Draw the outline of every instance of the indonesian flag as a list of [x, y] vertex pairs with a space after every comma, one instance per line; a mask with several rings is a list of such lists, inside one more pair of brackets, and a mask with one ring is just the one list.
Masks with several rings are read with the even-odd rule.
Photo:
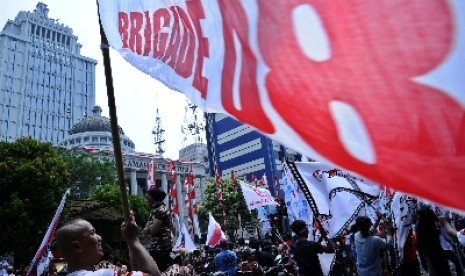
[[223, 199], [223, 183], [220, 174], [218, 170], [216, 170], [216, 174], [215, 178], [217, 187], [217, 199], [220, 203], [222, 208], [222, 210], [223, 226], [225, 226], [226, 218], [226, 213], [224, 204]]
[[226, 236], [222, 230], [220, 224], [216, 222], [214, 218], [210, 212], [209, 214], [209, 221], [206, 242], [207, 245], [213, 247], [219, 244], [221, 240], [226, 240]]
[[273, 183], [275, 195], [276, 200], [279, 201], [280, 199], [279, 190], [280, 192], [279, 183], [277, 178], [274, 174], [273, 177]]
[[84, 147], [85, 151], [88, 153], [97, 153], [101, 151], [102, 150], [98, 148]]
[[232, 182], [235, 189], [237, 189], [238, 185], [237, 186], [237, 181], [235, 177], [235, 173], [234, 170], [231, 170], [230, 174], [230, 178]]
[[189, 233], [193, 234], [194, 230], [194, 228], [198, 228], [199, 227], [194, 227], [194, 219], [197, 215], [197, 210], [196, 199], [194, 183], [194, 177], [192, 169], [192, 164], [190, 170], [190, 171], [185, 181], [186, 192], [185, 199], [185, 206], [187, 207], [188, 215], [188, 227]]
[[223, 199], [222, 192], [223, 194], [222, 185], [222, 180], [220, 174], [218, 170], [216, 170], [215, 181], [216, 181], [217, 191], [217, 198], [220, 203]]
[[172, 225], [171, 232], [174, 237], [176, 234], [176, 229], [179, 229], [179, 212], [178, 191], [178, 183], [176, 175], [175, 170], [174, 162], [172, 161], [170, 166], [167, 170], [172, 172], [172, 174], [170, 187], [169, 196], [169, 204], [171, 212]]
[[59, 204], [54, 216], [44, 237], [42, 241], [40, 246], [31, 262], [31, 264], [27, 274], [29, 276], [33, 275], [33, 272], [36, 271], [36, 275], [41, 276], [46, 266], [48, 266], [50, 259], [50, 251], [49, 247], [52, 240], [55, 234], [56, 229], [63, 210], [64, 205], [66, 201], [67, 196], [70, 191], [69, 187], [65, 192]]
[[269, 190], [261, 188], [256, 187], [252, 187], [242, 181], [239, 181], [240, 186], [242, 190], [246, 204], [249, 210], [256, 209], [263, 206], [272, 205], [279, 205], [272, 196]]
[[147, 168], [148, 172], [147, 181], [147, 190], [151, 189], [156, 187], [155, 178], [155, 159], [152, 158]]
[[98, 0], [99, 14], [109, 45], [131, 64], [176, 91], [182, 92], [205, 112], [223, 113], [260, 131], [272, 139], [313, 159], [356, 174], [368, 180], [454, 208], [465, 210], [465, 189], [461, 188], [465, 174], [465, 25], [465, 1], [457, 0], [410, 1], [407, 6], [400, 0], [341, 0], [335, 1], [313, 0], [210, 0], [176, 0], [166, 1]]

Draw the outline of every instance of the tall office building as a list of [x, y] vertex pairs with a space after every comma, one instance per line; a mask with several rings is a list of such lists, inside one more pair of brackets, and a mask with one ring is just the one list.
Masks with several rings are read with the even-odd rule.
[[229, 177], [231, 170], [234, 170], [236, 176], [242, 176], [249, 181], [254, 173], [258, 180], [265, 175], [270, 189], [274, 194], [273, 177], [281, 179], [282, 163], [284, 157], [294, 160], [300, 161], [303, 156], [294, 150], [287, 148], [259, 133], [252, 128], [225, 115], [216, 113], [218, 114], [206, 114], [206, 130], [208, 150], [208, 156], [210, 175], [214, 176], [216, 168], [219, 171], [222, 177]]
[[44, 3], [38, 3], [34, 12], [20, 11], [14, 20], [8, 20], [0, 34], [0, 140], [7, 141], [13, 141], [23, 136], [29, 136], [38, 140], [56, 143], [62, 140], [67, 135], [67, 131], [78, 121], [87, 115], [91, 115], [92, 109], [95, 105], [95, 68], [97, 61], [80, 54], [81, 45], [77, 43], [78, 38], [73, 33], [72, 29], [55, 20], [48, 17], [49, 8]]

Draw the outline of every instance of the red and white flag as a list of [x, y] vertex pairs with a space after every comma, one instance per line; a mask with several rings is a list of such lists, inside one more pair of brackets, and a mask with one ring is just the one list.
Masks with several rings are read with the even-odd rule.
[[276, 175], [273, 175], [273, 186], [276, 200], [278, 201], [280, 200], [280, 196], [279, 191], [280, 193], [279, 183], [277, 178]]
[[168, 172], [172, 171], [171, 172], [171, 181], [169, 193], [169, 205], [171, 212], [172, 226], [171, 230], [172, 236], [176, 236], [176, 229], [180, 229], [179, 218], [179, 210], [178, 189], [178, 180], [176, 176], [175, 168], [175, 164], [172, 160], [171, 163], [169, 167], [168, 168]]
[[211, 213], [209, 213], [209, 220], [207, 236], [206, 241], [206, 245], [213, 247], [219, 244], [221, 240], [226, 240], [226, 236], [222, 230], [220, 224], [217, 222], [215, 220]]
[[216, 194], [217, 196], [217, 200], [221, 202], [222, 202], [223, 198], [222, 180], [220, 174], [218, 170], [216, 170], [215, 175], [215, 180], [217, 192]]
[[230, 177], [232, 184], [233, 182], [233, 186], [236, 190], [238, 188], [237, 181], [235, 177], [235, 173], [234, 170], [231, 170], [230, 173]]
[[182, 92], [204, 111], [222, 113], [254, 127], [271, 138], [311, 158], [357, 174], [374, 182], [465, 211], [465, 191], [460, 185], [465, 177], [465, 28], [465, 0], [447, 0], [411, 1], [405, 6], [401, 0], [337, 0], [333, 1], [315, 0], [210, 0], [110, 1], [98, 0], [99, 12], [104, 31], [110, 45], [130, 63], [174, 90]]
[[193, 235], [195, 231], [199, 236], [200, 234], [200, 230], [198, 223], [198, 213], [196, 200], [196, 196], [194, 182], [194, 176], [192, 168], [191, 164], [190, 170], [188, 176], [185, 181], [186, 192], [185, 199], [185, 206], [187, 207], [188, 215], [188, 229], [189, 233]]
[[147, 168], [148, 173], [147, 176], [147, 190], [151, 189], [152, 188], [156, 188], [155, 171], [155, 159], [152, 158]]
[[60, 202], [53, 218], [42, 241], [40, 246], [31, 262], [27, 275], [29, 276], [33, 275], [34, 270], [37, 276], [40, 276], [48, 264], [50, 260], [50, 251], [49, 246], [53, 238], [62, 213], [67, 196], [70, 191], [69, 187], [65, 192]]
[[227, 219], [226, 217], [226, 213], [224, 204], [223, 199], [223, 183], [219, 170], [216, 170], [215, 174], [215, 178], [217, 190], [217, 199], [221, 205], [222, 209], [223, 226], [225, 226], [225, 223]]

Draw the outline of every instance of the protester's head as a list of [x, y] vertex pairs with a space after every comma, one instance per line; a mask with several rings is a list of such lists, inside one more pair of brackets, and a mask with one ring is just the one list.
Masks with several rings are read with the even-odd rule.
[[357, 228], [363, 236], [369, 236], [370, 234], [370, 229], [372, 225], [371, 219], [366, 216], [359, 216], [356, 220], [356, 226]]
[[437, 216], [434, 212], [429, 205], [422, 205], [417, 211], [417, 221], [422, 224], [433, 225], [438, 221], [438, 217]]
[[292, 234], [290, 233], [286, 233], [285, 236], [284, 235], [286, 241], [292, 241]]
[[223, 240], [220, 241], [219, 245], [221, 248], [222, 249], [228, 249], [229, 247], [229, 245], [228, 240], [223, 239]]
[[262, 250], [264, 251], [268, 251], [272, 250], [272, 243], [269, 241], [264, 241], [262, 244]]
[[255, 255], [256, 249], [250, 248], [244, 248], [246, 249], [242, 250], [242, 256], [243, 260], [251, 260], [255, 259]]
[[258, 239], [254, 237], [251, 237], [249, 241], [249, 246], [250, 248], [258, 250], [260, 246], [260, 243]]
[[349, 233], [354, 233], [358, 232], [358, 229], [356, 224], [352, 224], [349, 230]]
[[83, 269], [87, 269], [91, 268], [100, 261], [103, 256], [102, 244], [101, 243], [102, 239], [95, 231], [94, 227], [88, 221], [81, 219], [77, 219], [67, 223], [59, 229], [56, 234], [56, 239], [58, 247], [67, 261], [69, 265], [80, 263], [79, 264]]
[[245, 242], [244, 238], [240, 237], [239, 239], [238, 237], [237, 243], [239, 246], [243, 246], [245, 243]]
[[147, 200], [148, 204], [150, 207], [155, 203], [160, 203], [165, 199], [166, 195], [167, 194], [163, 191], [159, 189], [153, 188], [154, 189], [149, 189], [146, 194], [145, 197]]
[[124, 272], [122, 273], [127, 272], [127, 266], [125, 265], [121, 265], [121, 272]]
[[290, 225], [292, 232], [294, 232], [297, 237], [308, 237], [309, 230], [308, 229], [307, 224], [305, 221], [301, 220], [296, 220]]

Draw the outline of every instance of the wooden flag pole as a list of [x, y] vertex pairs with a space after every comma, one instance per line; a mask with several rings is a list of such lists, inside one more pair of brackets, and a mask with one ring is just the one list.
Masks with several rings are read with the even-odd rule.
[[[114, 91], [110, 58], [108, 41], [103, 29], [100, 16], [99, 14], [99, 19], [101, 42], [101, 52], [102, 50], [104, 68], [106, 80], [107, 93], [108, 99], [108, 103], [110, 118], [114, 151], [117, 173], [120, 188], [122, 207], [123, 215], [126, 221], [129, 219], [129, 212], [128, 193], [126, 188], [126, 184], [124, 180], [124, 173], [120, 138], [117, 120]], [[98, 0], [97, 2], [97, 8], [98, 6]]]

